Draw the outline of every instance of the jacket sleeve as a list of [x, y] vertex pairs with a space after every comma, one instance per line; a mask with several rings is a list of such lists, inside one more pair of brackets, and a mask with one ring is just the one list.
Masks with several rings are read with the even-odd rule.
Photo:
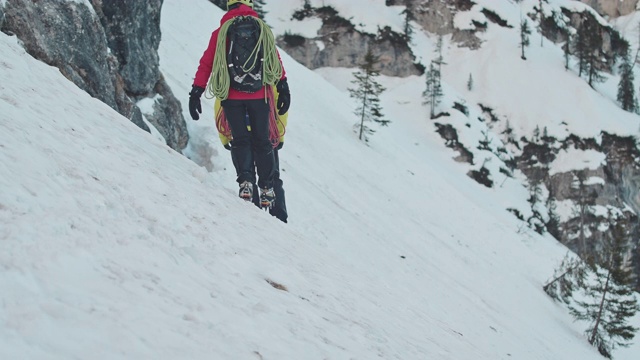
[[208, 46], [201, 58], [199, 64], [198, 69], [195, 76], [193, 85], [200, 86], [198, 87], [206, 88], [207, 84], [212, 72], [213, 62], [215, 55], [218, 36], [219, 28], [213, 32]]
[[278, 59], [282, 67], [282, 75], [280, 79], [281, 80], [285, 79], [286, 77], [286, 72], [283, 64], [282, 61], [280, 54], [277, 48], [276, 49], [276, 54], [277, 52]]

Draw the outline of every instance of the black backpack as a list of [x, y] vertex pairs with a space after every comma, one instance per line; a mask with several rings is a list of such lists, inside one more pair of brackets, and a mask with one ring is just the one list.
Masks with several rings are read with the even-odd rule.
[[263, 86], [263, 51], [262, 47], [259, 43], [261, 32], [261, 28], [257, 19], [251, 16], [241, 16], [235, 18], [228, 29], [227, 36], [228, 51], [227, 58], [228, 67], [230, 78], [230, 87], [241, 92], [252, 93], [259, 91]]

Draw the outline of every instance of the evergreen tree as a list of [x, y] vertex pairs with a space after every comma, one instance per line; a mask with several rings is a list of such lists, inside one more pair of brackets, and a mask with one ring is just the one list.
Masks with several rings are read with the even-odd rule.
[[438, 76], [438, 81], [440, 81], [441, 77], [442, 66], [447, 64], [444, 62], [443, 55], [443, 39], [442, 35], [439, 35], [438, 38], [436, 45], [435, 54], [435, 58], [432, 62], [437, 66]]
[[492, 141], [489, 137], [489, 131], [481, 131], [481, 132], [483, 135], [483, 140], [482, 138], [479, 142], [479, 146], [477, 148], [480, 150], [484, 150], [491, 151], [491, 149], [490, 145]]
[[528, 183], [529, 198], [528, 201], [531, 205], [532, 215], [526, 220], [530, 227], [540, 234], [543, 234], [545, 229], [544, 220], [542, 215], [539, 209], [543, 194], [543, 185], [541, 176], [537, 171], [530, 176]]
[[542, 48], [543, 46], [543, 38], [544, 40], [543, 29], [544, 16], [543, 5], [543, 0], [539, 0], [539, 11], [540, 9], [539, 18], [539, 27], [541, 39], [541, 43], [540, 44]]
[[624, 257], [629, 235], [625, 226], [622, 221], [615, 222], [610, 214], [609, 219], [609, 231], [598, 260], [599, 266], [595, 272], [596, 279], [595, 284], [585, 287], [583, 297], [576, 301], [576, 305], [570, 307], [572, 315], [578, 319], [588, 321], [590, 325], [586, 332], [589, 343], [596, 347], [602, 355], [608, 358], [612, 358], [612, 351], [618, 347], [628, 347], [638, 329], [628, 324], [628, 320], [634, 316], [640, 310], [633, 290], [630, 285], [632, 271], [625, 262]]
[[[544, 145], [548, 146], [549, 147], [557, 140], [552, 136], [550, 136], [548, 130], [547, 126], [544, 126], [542, 133], [541, 139]], [[540, 159], [547, 164], [552, 160], [549, 159]]]
[[602, 45], [602, 38], [599, 30], [597, 26], [596, 20], [587, 15], [583, 15], [581, 23], [577, 31], [574, 47], [574, 53], [578, 56], [579, 64], [579, 76], [586, 72], [589, 84], [592, 88], [594, 83], [603, 81], [604, 79], [599, 69], [600, 63], [600, 56]]
[[572, 256], [568, 253], [567, 253], [558, 268], [555, 269], [553, 279], [543, 286], [543, 290], [556, 301], [561, 301], [567, 304], [570, 304], [574, 292], [586, 286], [585, 281], [590, 269], [588, 265], [578, 257]]
[[618, 86], [617, 100], [623, 109], [630, 112], [635, 112], [638, 106], [637, 99], [635, 95], [633, 63], [628, 55], [623, 58], [623, 59], [619, 67], [620, 79]]
[[510, 144], [514, 144], [514, 145], [518, 146], [518, 142], [517, 142], [513, 127], [511, 125], [509, 120], [508, 118], [505, 125], [505, 129], [500, 133], [506, 136], [506, 142]]
[[572, 186], [570, 197], [574, 201], [575, 205], [574, 212], [578, 221], [578, 236], [577, 253], [584, 258], [588, 258], [591, 252], [586, 243], [586, 233], [592, 228], [595, 217], [595, 210], [594, 208], [597, 195], [594, 191], [590, 191], [586, 183], [586, 175], [584, 171], [580, 171], [575, 174], [575, 180]]
[[573, 48], [573, 52], [578, 58], [579, 77], [582, 77], [583, 72], [585, 71], [587, 52], [588, 52], [585, 38], [587, 36], [585, 33], [583, 24], [587, 21], [583, 18], [582, 23], [578, 28], [576, 34], [574, 38]]
[[414, 31], [412, 24], [411, 26], [411, 21], [415, 21], [415, 17], [412, 11], [407, 7], [399, 14], [404, 15], [404, 23], [403, 28], [405, 39], [406, 37], [407, 42], [411, 42]]
[[467, 88], [470, 92], [471, 91], [473, 90], [473, 86], [474, 84], [472, 74], [469, 74], [469, 77], [467, 83]]
[[531, 33], [528, 23], [526, 19], [522, 19], [520, 26], [520, 39], [521, 55], [521, 59], [526, 60], [525, 52], [525, 48], [530, 45], [529, 36]]
[[265, 0], [255, 0], [253, 1], [254, 5], [253, 8], [256, 12], [260, 18], [264, 20], [267, 13], [264, 9], [265, 4]]
[[435, 59], [431, 61], [431, 63], [426, 75], [426, 88], [422, 95], [425, 98], [424, 105], [430, 105], [430, 117], [432, 120], [435, 116], [435, 108], [440, 104], [443, 94], [441, 80], [441, 70], [443, 65], [447, 65], [444, 61], [442, 53], [443, 43], [443, 37], [439, 35], [437, 42], [435, 52]]
[[440, 80], [440, 73], [436, 64], [432, 61], [430, 65], [429, 69], [426, 75], [426, 88], [422, 95], [425, 99], [423, 104], [430, 105], [430, 117], [432, 120], [435, 116], [435, 111], [436, 107], [440, 104], [443, 93]]
[[545, 204], [548, 211], [548, 220], [546, 224], [545, 224], [548, 232], [557, 239], [560, 239], [561, 234], [560, 231], [560, 225], [561, 221], [559, 216], [557, 213], [557, 203], [555, 195], [555, 191], [552, 185], [549, 189], [549, 193]]
[[540, 142], [540, 130], [539, 125], [536, 125], [536, 126], [533, 132], [533, 135], [532, 139], [533, 143], [537, 143], [536, 144]]
[[221, 9], [226, 11], [227, 9], [227, 0], [208, 0], [212, 3], [217, 6]]
[[572, 42], [571, 34], [568, 29], [567, 27], [564, 31], [566, 39], [566, 43], [564, 44], [563, 49], [565, 61], [565, 69], [568, 70], [569, 68], [569, 63], [571, 52], [571, 40]]
[[[638, 61], [638, 57], [640, 54], [640, 48], [639, 46], [634, 57], [633, 61], [634, 63]], [[638, 31], [638, 37], [639, 37], [638, 41], [640, 41], [640, 22], [639, 22], [637, 27]]]
[[356, 85], [356, 89], [349, 89], [350, 96], [358, 101], [359, 105], [354, 113], [360, 117], [360, 122], [354, 126], [359, 134], [359, 139], [368, 142], [368, 136], [376, 132], [365, 123], [370, 122], [374, 122], [386, 127], [391, 121], [384, 119], [379, 97], [386, 89], [375, 80], [379, 75], [378, 71], [374, 69], [378, 62], [378, 58], [374, 56], [370, 49], [365, 56], [364, 62], [359, 66], [359, 70], [353, 74], [355, 79], [350, 82]]

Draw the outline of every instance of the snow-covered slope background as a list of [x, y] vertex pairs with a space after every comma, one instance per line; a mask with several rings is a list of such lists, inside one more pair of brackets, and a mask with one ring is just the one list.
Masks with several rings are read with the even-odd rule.
[[[506, 207], [528, 208], [526, 191], [519, 180], [508, 178], [499, 189], [487, 189], [466, 176], [467, 166], [451, 161], [453, 154], [434, 131], [420, 97], [424, 83], [420, 77], [382, 79], [389, 90], [382, 100], [392, 124], [374, 135], [367, 147], [352, 132], [354, 105], [345, 93], [351, 70], [333, 69], [308, 70], [282, 53], [293, 94], [290, 122], [281, 161], [291, 223], [286, 225], [238, 199], [230, 155], [219, 145], [212, 121], [212, 102], [206, 102], [202, 121], [188, 123], [192, 141], [184, 153], [211, 172], [175, 152], [69, 82], [57, 70], [30, 58], [13, 38], [0, 33], [0, 287], [0, 358], [5, 359], [457, 359], [600, 359], [583, 337], [584, 324], [575, 323], [564, 308], [549, 299], [541, 288], [567, 250], [554, 239], [525, 229]], [[555, 66], [547, 63], [553, 48], [531, 49], [529, 58], [540, 57], [540, 62], [521, 63], [514, 48], [514, 59], [495, 60], [491, 47], [481, 50], [486, 62], [451, 64], [465, 55], [449, 53], [448, 95], [498, 97], [492, 90], [516, 80], [531, 83], [532, 91], [503, 101], [515, 111], [530, 106], [540, 93], [539, 72], [545, 67], [558, 68], [558, 91], [588, 103], [605, 104], [611, 100], [582, 98], [578, 89], [589, 87], [562, 74], [561, 53]], [[205, 0], [165, 0], [162, 13], [161, 68], [187, 116], [186, 97], [200, 56], [223, 12]], [[454, 73], [456, 65], [478, 74], [496, 72], [471, 94], [464, 93], [468, 72]], [[531, 117], [571, 110], [551, 101], [549, 110], [523, 111]], [[638, 345], [615, 352], [616, 359], [636, 359]], [[487, 32], [498, 46], [516, 33]], [[628, 132], [638, 128], [621, 121], [606, 125]], [[269, 20], [277, 30], [277, 6], [269, 6]], [[615, 104], [594, 106], [594, 111], [615, 112]], [[496, 71], [513, 67], [532, 67], [509, 75]], [[427, 37], [416, 46], [433, 47]]]

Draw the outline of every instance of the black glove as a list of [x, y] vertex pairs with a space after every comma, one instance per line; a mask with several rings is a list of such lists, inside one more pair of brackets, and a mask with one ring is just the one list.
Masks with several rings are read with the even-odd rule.
[[284, 115], [288, 110], [290, 106], [290, 102], [291, 98], [289, 88], [286, 77], [278, 82], [276, 88], [278, 92], [277, 110], [279, 115]]
[[189, 102], [189, 108], [190, 114], [193, 120], [198, 120], [199, 116], [202, 112], [200, 97], [204, 93], [205, 89], [199, 86], [193, 85], [191, 92], [188, 94], [190, 95]]

